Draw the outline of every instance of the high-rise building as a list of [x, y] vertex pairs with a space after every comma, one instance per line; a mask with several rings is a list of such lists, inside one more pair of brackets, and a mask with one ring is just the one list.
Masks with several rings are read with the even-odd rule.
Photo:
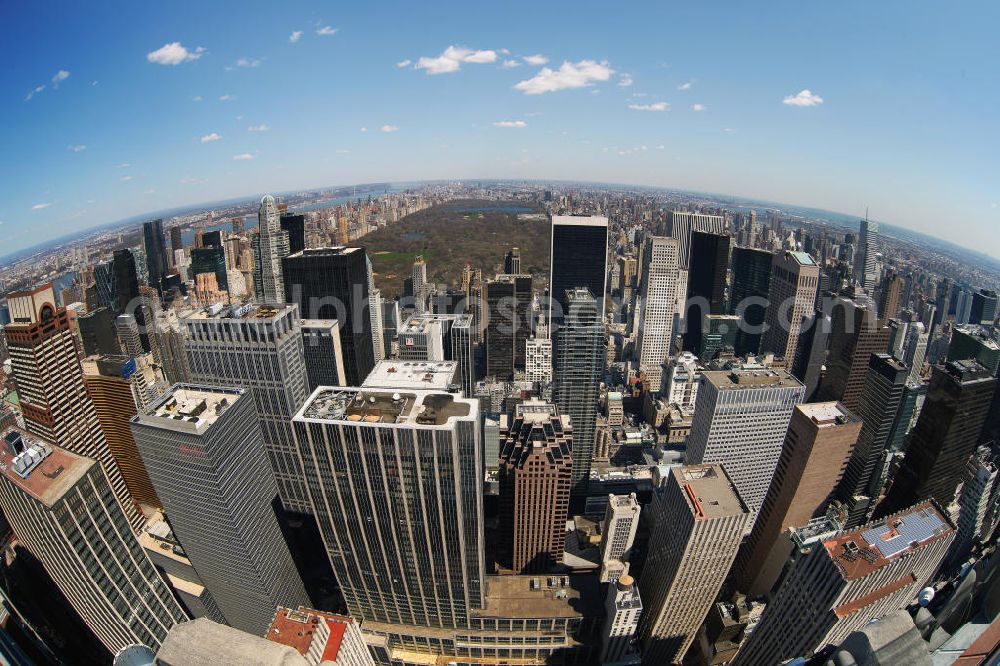
[[115, 331], [114, 317], [111, 309], [104, 307], [101, 307], [77, 316], [76, 321], [83, 347], [84, 356], [110, 354], [120, 353], [120, 348]]
[[693, 232], [702, 232], [716, 234], [723, 234], [727, 231], [725, 218], [721, 216], [685, 211], [669, 211], [666, 223], [666, 235], [677, 240], [679, 245], [680, 266], [684, 269], [688, 269], [690, 265], [691, 249], [691, 236]]
[[968, 557], [973, 546], [989, 539], [999, 518], [997, 501], [1000, 488], [998, 482], [998, 462], [1000, 462], [1000, 451], [996, 444], [979, 447], [974, 455], [968, 461], [960, 492], [956, 498], [959, 508], [958, 516], [956, 520], [956, 537], [947, 559], [952, 564], [958, 564]]
[[773, 256], [769, 290], [769, 300], [765, 320], [765, 329], [761, 336], [760, 352], [772, 352], [790, 362], [794, 361], [803, 321], [813, 314], [819, 282], [819, 268], [811, 256], [803, 252], [784, 251]]
[[[279, 608], [270, 627], [265, 635], [268, 641], [291, 646], [304, 657], [310, 666], [376, 666], [374, 662], [357, 623], [347, 617], [300, 607], [296, 610], [289, 608]], [[281, 666], [295, 666], [283, 661]]]
[[113, 655], [133, 643], [157, 648], [171, 627], [187, 618], [134, 536], [131, 526], [109, 486], [107, 477], [95, 460], [77, 455], [46, 440], [17, 429], [9, 429], [0, 435], [0, 507], [21, 543], [36, 558], [79, 616]]
[[288, 256], [284, 261], [284, 282], [287, 286], [286, 302], [298, 304], [300, 315], [306, 319], [336, 319], [340, 327], [342, 348], [348, 385], [359, 385], [375, 365], [371, 319], [367, 310], [369, 306], [367, 254], [363, 248], [328, 247], [310, 249]]
[[386, 352], [383, 342], [382, 301], [381, 291], [375, 287], [374, 274], [370, 260], [366, 255], [366, 268], [369, 291], [369, 316], [372, 339], [373, 355], [376, 362], [385, 360]]
[[[190, 273], [193, 279], [203, 274], [209, 274], [215, 277], [218, 289], [227, 292], [229, 288], [224, 247], [208, 246], [202, 248], [195, 248], [191, 250], [190, 259]], [[268, 301], [273, 303], [278, 301]]]
[[977, 325], [960, 325], [953, 328], [947, 356], [948, 361], [971, 359], [975, 359], [994, 375], [997, 375], [1000, 368], [1000, 345], [994, 337], [993, 329]]
[[447, 358], [458, 363], [458, 373], [464, 397], [473, 397], [476, 378], [476, 365], [473, 326], [473, 319], [471, 315], [465, 314], [455, 316], [450, 328], [450, 353]]
[[864, 423], [837, 491], [837, 498], [845, 509], [844, 526], [851, 529], [867, 522], [880, 495], [885, 479], [881, 472], [886, 466], [886, 457], [893, 427], [898, 415], [907, 381], [906, 367], [898, 360], [887, 354], [871, 354], [869, 362], [869, 369], [859, 401], [857, 414]]
[[321, 386], [342, 386], [346, 384], [346, 378], [339, 326], [337, 320], [302, 320], [303, 351], [310, 392]]
[[858, 282], [865, 288], [870, 290], [874, 289], [877, 278], [876, 264], [878, 247], [879, 224], [866, 218], [860, 222], [860, 234], [855, 269], [855, 274]]
[[[706, 317], [710, 315], [722, 315], [727, 308], [726, 295], [731, 239], [728, 235], [694, 231], [691, 236], [690, 261], [688, 275], [685, 317], [686, 329], [684, 339], [684, 346], [686, 350], [698, 353], [702, 346]], [[736, 332], [735, 327], [732, 332], [734, 339]]]
[[486, 375], [502, 379], [513, 379], [515, 370], [525, 368], [525, 342], [531, 335], [530, 311], [532, 298], [532, 277], [523, 275], [498, 275], [496, 279], [485, 282], [485, 294], [488, 316], [485, 341], [486, 355]]
[[531, 337], [525, 341], [526, 348], [525, 369], [525, 380], [531, 382], [548, 383], [552, 381], [553, 371], [552, 346], [552, 340], [548, 338]]
[[553, 362], [554, 400], [561, 414], [569, 415], [573, 429], [573, 494], [583, 494], [587, 490], [594, 447], [594, 432], [596, 427], [599, 385], [603, 376], [605, 353], [604, 328], [600, 316], [600, 307], [588, 289], [575, 289], [567, 292], [564, 299], [568, 306], [561, 325], [555, 331]]
[[256, 299], [261, 304], [277, 304], [286, 302], [285, 287], [282, 260], [289, 255], [289, 233], [281, 228], [278, 204], [273, 196], [265, 195], [261, 200], [258, 212], [258, 226], [252, 240], [254, 259], [254, 284]]
[[861, 420], [837, 402], [798, 404], [793, 412], [779, 461], [752, 531], [740, 550], [734, 569], [737, 588], [753, 596], [769, 595], [793, 546], [784, 535], [786, 528], [806, 526], [812, 518], [823, 515], [832, 492], [836, 487], [862, 427]]
[[969, 323], [991, 326], [997, 317], [997, 305], [998, 297], [995, 291], [984, 289], [980, 289], [972, 294], [971, 306], [969, 318]]
[[627, 571], [626, 557], [632, 547], [638, 529], [640, 509], [636, 494], [626, 495], [609, 495], [600, 547], [601, 557], [601, 582], [613, 582]]
[[602, 649], [600, 655], [600, 663], [618, 666], [637, 666], [641, 661], [638, 647], [635, 638], [642, 612], [642, 605], [639, 593], [632, 576], [625, 574], [609, 584], [605, 604], [605, 617], [602, 635]]
[[162, 288], [162, 282], [168, 271], [168, 265], [162, 219], [156, 219], [143, 223], [143, 239], [149, 277], [149, 284], [158, 290]]
[[504, 260], [504, 273], [510, 275], [516, 275], [521, 274], [521, 258], [519, 248], [513, 246], [506, 254]]
[[643, 646], [643, 663], [648, 665], [680, 663], [696, 635], [732, 565], [741, 539], [751, 519], [751, 513], [721, 464], [671, 467], [662, 495], [655, 505], [654, 525], [640, 584], [644, 608], [639, 630]]
[[573, 463], [572, 457], [573, 431], [568, 416], [559, 414], [555, 406], [539, 401], [530, 401], [516, 406], [514, 414], [501, 414], [500, 421], [499, 490], [500, 496], [500, 538], [503, 544], [509, 544], [510, 556], [505, 566], [518, 573], [546, 573], [561, 563], [564, 547]]
[[267, 630], [276, 606], [298, 606], [309, 601], [281, 531], [275, 509], [279, 493], [270, 467], [253, 401], [246, 390], [177, 384], [131, 421], [133, 435], [174, 533], [189, 560], [229, 625], [260, 636]]
[[161, 357], [161, 366], [167, 382], [171, 384], [176, 383], [186, 383], [190, 381], [190, 375], [184, 345], [184, 337], [185, 331], [174, 309], [168, 309], [157, 312], [154, 320], [155, 336]]
[[118, 314], [129, 314], [135, 318], [139, 331], [141, 343], [144, 351], [149, 352], [153, 348], [149, 339], [152, 327], [153, 315], [148, 299], [144, 297], [140, 290], [137, 265], [135, 254], [130, 249], [119, 249], [114, 252], [113, 259], [114, 283], [116, 291], [116, 300], [115, 309]]
[[94, 356], [83, 359], [84, 382], [95, 409], [102, 431], [106, 438], [108, 447], [119, 469], [131, 496], [139, 504], [154, 508], [162, 508], [131, 433], [129, 422], [132, 417], [149, 406], [150, 398], [145, 381], [135, 359], [127, 356]]
[[684, 461], [689, 465], [722, 464], [746, 505], [754, 514], [759, 510], [766, 494], [779, 459], [793, 410], [804, 398], [804, 385], [782, 369], [743, 368], [737, 365], [730, 371], [703, 371]]
[[305, 216], [302, 214], [295, 214], [283, 213], [280, 217], [280, 228], [288, 234], [289, 242], [289, 254], [294, 254], [305, 249]]
[[852, 298], [846, 295], [837, 298], [833, 308], [827, 369], [819, 390], [819, 399], [826, 401], [840, 401], [851, 411], [857, 411], [868, 370], [871, 355], [885, 352], [888, 345], [889, 329], [879, 321], [872, 300], [865, 297]]
[[808, 657], [828, 644], [836, 645], [870, 621], [907, 606], [935, 572], [954, 537], [954, 528], [947, 516], [932, 502], [928, 501], [852, 531], [842, 532], [799, 549], [797, 559], [764, 612], [754, 631], [744, 642], [732, 664], [738, 666], [781, 663], [796, 657]]
[[765, 320], [769, 295], [772, 263], [774, 259], [772, 253], [747, 247], [737, 247], [732, 250], [731, 314], [741, 315], [743, 324], [737, 334], [735, 352], [737, 356], [759, 353], [762, 330]]
[[430, 296], [430, 286], [427, 280], [427, 265], [422, 255], [417, 255], [414, 260], [411, 271], [411, 276], [412, 294], [414, 301], [414, 312], [417, 314], [425, 314], [428, 310], [428, 300]]
[[305, 365], [301, 323], [296, 305], [271, 306], [247, 304], [224, 307], [216, 306], [190, 313], [182, 320], [186, 330], [185, 351], [190, 378], [193, 383], [216, 386], [234, 386], [247, 389], [256, 405], [265, 447], [284, 508], [292, 512], [307, 513], [311, 511], [300, 461], [292, 430], [291, 418], [308, 397], [308, 375]]
[[698, 389], [701, 379], [702, 367], [697, 357], [689, 352], [683, 352], [669, 361], [662, 373], [662, 380], [660, 386], [660, 397], [670, 404], [677, 404], [682, 411], [690, 413], [695, 409]]
[[909, 369], [910, 379], [917, 380], [922, 376], [924, 363], [925, 363], [930, 341], [930, 333], [922, 322], [914, 322], [908, 328], [907, 340], [903, 356], [904, 362]]
[[659, 386], [661, 379], [661, 365], [670, 354], [674, 335], [673, 324], [677, 311], [678, 269], [680, 257], [677, 239], [662, 237], [653, 237], [647, 241], [643, 262], [643, 270], [640, 287], [641, 327], [638, 334], [639, 362], [640, 371], [644, 373], [652, 386]]
[[9, 294], [7, 299], [14, 322], [4, 328], [13, 376], [19, 391], [20, 407], [28, 431], [76, 454], [98, 460], [129, 522], [136, 531], [142, 526], [143, 518], [129, 492], [117, 463], [111, 453], [93, 404], [87, 392], [74, 336], [70, 329], [66, 309], [55, 309], [55, 299], [51, 283], [35, 290]]
[[899, 311], [904, 283], [903, 277], [898, 274], [895, 274], [886, 280], [882, 287], [878, 307], [878, 315], [880, 320], [885, 320], [896, 317]]
[[293, 419], [324, 544], [351, 617], [361, 621], [428, 627], [468, 627], [470, 609], [483, 607], [485, 592], [485, 562], [483, 546], [483, 464], [478, 401], [435, 390], [363, 388], [318, 389]]
[[553, 332], [566, 315], [568, 310], [567, 291], [581, 288], [588, 289], [597, 303], [598, 309], [598, 322], [603, 320], [607, 273], [608, 235], [608, 218], [599, 216], [553, 216], [550, 249], [549, 304], [547, 320]]
[[951, 504], [969, 458], [975, 452], [990, 406], [997, 381], [984, 367], [974, 360], [960, 360], [933, 367], [928, 393], [902, 462], [884, 501], [877, 508], [876, 516], [888, 515], [921, 499], [932, 498], [943, 505]]

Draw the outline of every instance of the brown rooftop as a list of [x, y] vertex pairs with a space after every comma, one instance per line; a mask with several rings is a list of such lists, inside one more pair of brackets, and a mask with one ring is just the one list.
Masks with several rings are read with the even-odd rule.
[[[0, 437], [0, 470], [9, 481], [36, 499], [51, 507], [86, 474], [95, 461], [72, 453], [26, 431], [13, 427], [4, 431]], [[7, 441], [15, 432], [27, 447], [33, 447], [39, 444], [51, 451], [46, 456], [22, 475], [15, 468], [15, 455]]]

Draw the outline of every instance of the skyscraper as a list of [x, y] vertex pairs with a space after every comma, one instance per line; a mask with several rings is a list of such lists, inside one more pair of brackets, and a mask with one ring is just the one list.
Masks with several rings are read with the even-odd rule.
[[149, 284], [157, 290], [161, 290], [163, 278], [168, 274], [168, 264], [163, 230], [162, 219], [143, 222], [143, 238], [149, 276]]
[[772, 253], [766, 251], [743, 247], [735, 247], [732, 251], [731, 313], [742, 316], [743, 324], [737, 334], [735, 352], [738, 357], [759, 352], [762, 329], [765, 320], [769, 295], [771, 270], [773, 259]]
[[500, 492], [500, 532], [502, 543], [509, 544], [510, 558], [506, 565], [517, 573], [546, 573], [562, 562], [573, 465], [572, 455], [573, 431], [568, 416], [559, 414], [555, 406], [539, 401], [530, 401], [516, 406], [514, 414], [501, 414], [500, 426], [499, 486]]
[[997, 293], [994, 291], [981, 288], [973, 293], [969, 319], [969, 323], [987, 325], [992, 325], [997, 316], [997, 304], [998, 300]]
[[144, 297], [140, 289], [137, 266], [134, 253], [128, 249], [119, 249], [114, 252], [113, 259], [114, 282], [116, 293], [116, 302], [115, 309], [118, 314], [129, 314], [135, 317], [138, 328], [141, 342], [144, 351], [149, 352], [153, 348], [149, 338], [153, 315], [148, 299]]
[[936, 504], [928, 501], [853, 531], [843, 532], [800, 549], [797, 560], [766, 608], [754, 631], [743, 644], [732, 664], [736, 666], [756, 666], [760, 664], [777, 664], [796, 657], [808, 657], [828, 644], [839, 644], [851, 633], [869, 622], [908, 605], [933, 574], [954, 538], [954, 527]]
[[182, 321], [186, 329], [185, 350], [189, 375], [193, 383], [215, 386], [235, 386], [247, 389], [256, 407], [265, 448], [284, 508], [292, 512], [307, 513], [311, 511], [300, 461], [292, 430], [291, 418], [308, 397], [308, 377], [305, 365], [301, 323], [296, 305], [261, 306], [248, 303], [224, 308], [217, 306], [189, 313]]
[[346, 376], [341, 345], [339, 326], [337, 320], [302, 320], [303, 351], [310, 392], [321, 386], [337, 386], [346, 384]]
[[802, 252], [784, 251], [773, 256], [769, 290], [769, 300], [765, 320], [766, 328], [761, 337], [760, 352], [772, 352], [790, 362], [794, 361], [803, 321], [813, 313], [819, 281], [819, 268], [809, 254]]
[[430, 286], [427, 280], [427, 268], [426, 263], [422, 255], [417, 255], [414, 260], [411, 270], [411, 280], [414, 303], [414, 311], [418, 314], [422, 314], [428, 311], [428, 300], [430, 296]]
[[483, 607], [486, 572], [483, 547], [483, 465], [478, 402], [437, 390], [399, 389], [356, 388], [318, 389], [294, 418], [296, 432], [325, 546], [351, 617], [363, 621], [427, 627], [468, 627], [470, 609]]
[[995, 376], [1000, 369], [1000, 345], [993, 336], [995, 334], [992, 328], [976, 325], [954, 326], [947, 356], [948, 361], [968, 359], [975, 359]]
[[56, 310], [53, 290], [50, 283], [33, 291], [8, 294], [8, 303], [14, 323], [4, 328], [14, 378], [19, 391], [20, 407], [28, 431], [76, 454], [98, 460], [129, 522], [136, 531], [142, 526], [143, 519], [128, 491], [120, 470], [109, 448], [92, 402], [87, 392], [76, 346], [65, 309]]
[[554, 349], [554, 400], [561, 414], [569, 415], [573, 429], [573, 494], [584, 494], [587, 489], [594, 446], [594, 433], [596, 425], [599, 384], [603, 375], [605, 351], [604, 328], [600, 316], [600, 307], [587, 289], [568, 290], [563, 299], [568, 305], [563, 322], [555, 332]]
[[661, 379], [661, 365], [670, 354], [674, 333], [673, 324], [676, 313], [678, 283], [679, 247], [676, 238], [654, 237], [647, 241], [643, 262], [644, 268], [641, 278], [640, 288], [641, 326], [638, 334], [639, 368], [646, 376], [652, 386], [659, 386]]
[[76, 612], [112, 654], [130, 645], [138, 643], [156, 648], [162, 642], [171, 626], [188, 619], [134, 537], [128, 520], [117, 501], [99, 464], [55, 445], [51, 442], [17, 429], [9, 429], [0, 435], [0, 507], [20, 541], [37, 559]]
[[283, 213], [280, 217], [280, 227], [288, 234], [289, 242], [289, 254], [294, 254], [305, 249], [305, 216], [302, 214], [295, 214]]
[[691, 247], [691, 236], [693, 232], [703, 232], [715, 234], [724, 234], [726, 230], [725, 217], [695, 212], [681, 211], [669, 211], [667, 221], [667, 235], [677, 240], [680, 248], [680, 267], [686, 270], [690, 267]]
[[703, 372], [684, 461], [690, 465], [723, 464], [742, 500], [752, 512], [757, 513], [766, 494], [779, 459], [793, 410], [804, 398], [804, 386], [784, 370], [746, 369], [736, 366], [732, 370]]
[[904, 282], [903, 277], [898, 274], [894, 274], [889, 278], [883, 284], [878, 307], [879, 319], [884, 320], [897, 317], [900, 307], [901, 299]]
[[827, 360], [827, 370], [819, 390], [819, 399], [827, 401], [840, 400], [850, 411], [856, 411], [868, 371], [871, 354], [884, 353], [888, 345], [889, 329], [879, 321], [873, 302], [863, 295], [853, 298], [848, 295], [842, 295], [834, 303], [832, 315], [832, 327], [830, 337], [830, 348]]
[[636, 493], [628, 495], [609, 495], [600, 547], [601, 555], [601, 582], [613, 582], [625, 573], [627, 565], [624, 561], [633, 544], [638, 528], [641, 508], [637, 500]]
[[777, 466], [753, 529], [740, 550], [734, 569], [737, 588], [753, 596], [770, 594], [792, 547], [783, 534], [788, 527], [804, 527], [813, 518], [822, 515], [842, 473], [862, 427], [861, 420], [837, 402], [798, 404], [793, 412]]
[[640, 585], [641, 596], [645, 606], [639, 630], [643, 646], [643, 663], [648, 665], [680, 663], [686, 653], [728, 573], [751, 515], [723, 467], [713, 464], [671, 468], [662, 496], [657, 503], [651, 539]]
[[275, 197], [266, 194], [261, 200], [258, 213], [258, 229], [252, 240], [254, 257], [254, 283], [256, 299], [261, 304], [278, 304], [286, 301], [282, 262], [283, 258], [289, 255], [289, 233], [282, 229], [280, 223], [280, 214]]
[[876, 267], [876, 257], [878, 249], [878, 242], [879, 224], [866, 218], [860, 222], [860, 233], [855, 272], [859, 283], [868, 290], [874, 289], [877, 278]]
[[694, 231], [691, 235], [690, 262], [688, 276], [685, 318], [686, 328], [684, 343], [685, 350], [697, 352], [701, 349], [705, 316], [724, 314], [726, 309], [726, 293], [731, 239], [728, 235]]
[[516, 275], [521, 273], [521, 260], [519, 248], [513, 247], [505, 254], [504, 265], [504, 273], [510, 275]]
[[369, 315], [368, 268], [367, 256], [364, 248], [328, 247], [310, 249], [288, 256], [284, 261], [284, 282], [287, 286], [286, 302], [298, 304], [300, 315], [305, 319], [336, 319], [340, 327], [341, 342], [348, 385], [359, 385], [375, 365], [371, 319]]
[[885, 516], [922, 499], [931, 498], [942, 504], [951, 504], [969, 458], [975, 451], [995, 390], [996, 380], [982, 365], [972, 360], [951, 361], [942, 366], [934, 366], [927, 395], [902, 463], [885, 498], [876, 511], [876, 516]]
[[496, 279], [485, 282], [485, 289], [488, 317], [485, 342], [486, 352], [486, 374], [493, 377], [513, 379], [515, 370], [525, 368], [525, 342], [530, 336], [531, 329], [530, 312], [532, 297], [532, 277], [523, 275], [498, 275]]
[[547, 320], [552, 331], [563, 320], [568, 310], [567, 291], [579, 288], [588, 289], [597, 303], [598, 309], [598, 322], [603, 320], [607, 270], [608, 236], [608, 218], [599, 216], [553, 216], [550, 248], [549, 307]]
[[605, 617], [602, 635], [603, 642], [599, 663], [624, 666], [639, 665], [640, 659], [638, 647], [635, 643], [635, 636], [642, 613], [642, 605], [639, 593], [632, 576], [626, 574], [609, 584], [605, 604]]

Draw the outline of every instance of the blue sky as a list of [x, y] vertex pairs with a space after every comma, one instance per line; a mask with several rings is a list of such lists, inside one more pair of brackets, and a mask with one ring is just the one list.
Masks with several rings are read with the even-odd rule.
[[908, 2], [636, 3], [317, 3], [120, 2], [5, 3], [0, 82], [0, 255], [73, 231], [164, 208], [272, 191], [371, 181], [491, 177], [582, 179], [678, 187], [771, 199], [862, 215], [868, 205], [873, 218], [941, 236], [1000, 256], [1000, 138], [1000, 4]]

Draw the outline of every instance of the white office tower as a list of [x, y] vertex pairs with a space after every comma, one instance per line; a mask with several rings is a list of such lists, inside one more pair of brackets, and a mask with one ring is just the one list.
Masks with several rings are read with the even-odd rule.
[[277, 606], [303, 606], [310, 603], [280, 528], [274, 506], [279, 492], [268, 462], [254, 403], [246, 390], [176, 384], [149, 409], [131, 420], [132, 433], [173, 532], [205, 587], [229, 625], [260, 636], [267, 630]]
[[915, 381], [919, 381], [922, 372], [929, 344], [929, 333], [927, 332], [924, 324], [920, 322], [915, 322], [910, 325], [907, 337], [907, 343], [903, 359], [909, 370], [909, 378]]
[[956, 494], [956, 500], [958, 505], [957, 530], [956, 537], [946, 560], [952, 564], [957, 564], [968, 557], [974, 545], [988, 539], [997, 523], [1000, 494], [1000, 483], [998, 483], [998, 461], [1000, 461], [1000, 451], [994, 446], [981, 446], [969, 460], [965, 477]]
[[640, 287], [642, 313], [638, 332], [639, 368], [646, 376], [652, 386], [659, 386], [661, 381], [661, 364], [666, 360], [670, 353], [674, 331], [673, 325], [676, 312], [679, 257], [679, 247], [676, 238], [654, 237], [648, 240], [643, 263], [645, 268]]
[[377, 624], [448, 628], [469, 627], [470, 609], [483, 607], [485, 592], [485, 564], [483, 546], [483, 466], [478, 401], [435, 389], [377, 388], [319, 388], [293, 419], [322, 538], [350, 615], [371, 631]]
[[660, 389], [660, 398], [668, 404], [677, 404], [683, 413], [690, 413], [695, 409], [698, 389], [700, 382], [702, 369], [696, 356], [690, 352], [684, 352], [665, 363], [665, 370], [662, 374]]
[[879, 223], [865, 219], [860, 222], [860, 235], [855, 270], [858, 280], [863, 287], [870, 290], [874, 289], [878, 275], [876, 261], [878, 246]]
[[25, 431], [11, 428], [4, 432], [0, 441], [0, 507], [21, 544], [36, 558], [79, 616], [112, 654], [136, 643], [157, 649], [173, 625], [188, 619], [132, 533], [128, 520], [117, 501], [99, 464], [92, 459], [79, 456]]
[[405, 360], [442, 361], [446, 359], [443, 327], [451, 323], [445, 322], [438, 316], [432, 315], [412, 315], [398, 329], [397, 338], [399, 349], [399, 358]]
[[301, 513], [311, 512], [290, 419], [309, 395], [299, 312], [296, 305], [261, 306], [248, 303], [224, 307], [218, 305], [189, 314], [182, 319], [186, 331], [185, 350], [191, 383], [241, 387], [249, 390], [255, 403], [266, 449], [285, 510]]
[[629, 575], [625, 574], [609, 585], [605, 605], [605, 617], [602, 635], [602, 648], [600, 659], [601, 666], [631, 666], [640, 664], [641, 660], [635, 638], [642, 610], [642, 604], [634, 579]]
[[258, 214], [258, 232], [251, 238], [254, 257], [254, 284], [256, 300], [263, 304], [277, 304], [286, 302], [284, 287], [282, 259], [289, 255], [289, 233], [281, 228], [280, 213], [275, 197], [266, 194], [261, 201]]
[[954, 538], [954, 527], [933, 501], [926, 501], [908, 509], [849, 532], [845, 532], [799, 547], [796, 559], [750, 636], [746, 639], [732, 662], [733, 666], [757, 666], [763, 664], [780, 664], [799, 657], [808, 658], [827, 645], [838, 645], [850, 634], [872, 621], [908, 606], [933, 575]]
[[531, 382], [548, 383], [552, 381], [552, 339], [541, 337], [534, 337], [526, 340], [525, 369], [525, 380]]
[[423, 256], [418, 255], [415, 259], [411, 269], [412, 290], [414, 301], [414, 310], [415, 314], [425, 314], [428, 310], [429, 286], [427, 282], [427, 268]]
[[715, 464], [671, 468], [660, 497], [654, 500], [655, 517], [647, 557], [640, 583], [645, 609], [640, 625], [644, 664], [680, 663], [694, 639], [731, 567], [741, 540], [751, 520], [751, 515], [722, 466]]
[[736, 366], [730, 371], [712, 371], [703, 373], [685, 456], [686, 464], [722, 463], [739, 492], [740, 497], [754, 514], [758, 511], [766, 494], [779, 459], [794, 407], [804, 400], [805, 389], [803, 384], [782, 369], [743, 368]]
[[640, 507], [635, 493], [628, 495], [609, 495], [601, 544], [601, 582], [614, 582], [627, 571], [626, 557], [633, 544], [639, 523]]
[[381, 292], [375, 286], [372, 267], [370, 258], [366, 255], [367, 274], [369, 297], [369, 310], [371, 326], [374, 357], [375, 363], [385, 359], [385, 349], [383, 335], [382, 304]]

